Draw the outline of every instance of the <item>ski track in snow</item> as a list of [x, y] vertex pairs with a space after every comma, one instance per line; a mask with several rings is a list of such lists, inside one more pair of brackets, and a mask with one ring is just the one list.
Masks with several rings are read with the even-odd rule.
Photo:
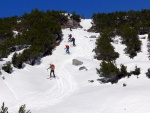
[[[7, 82], [3, 80], [3, 82], [12, 94], [13, 95], [15, 99], [18, 104], [15, 108], [16, 109], [17, 108], [18, 109], [19, 108], [19, 104], [18, 100], [19, 100], [13, 88], [13, 87], [10, 86]], [[13, 109], [14, 109], [14, 108], [13, 107]]]
[[[58, 75], [59, 79], [49, 81], [54, 83], [53, 86], [46, 90], [47, 91], [37, 93], [33, 92], [26, 92], [26, 95], [31, 94], [35, 96], [26, 96], [24, 100], [19, 100], [15, 91], [11, 86], [11, 84], [8, 84], [6, 81], [5, 83], [10, 91], [11, 91], [15, 98], [18, 103], [18, 105], [14, 105], [14, 106], [9, 108], [9, 110], [13, 113], [15, 113], [18, 109], [20, 105], [26, 104], [31, 111], [36, 109], [36, 110], [49, 107], [61, 102], [70, 95], [77, 89], [78, 89], [78, 86], [73, 77], [65, 68], [65, 67], [68, 63], [72, 63], [72, 59], [79, 57], [83, 57], [88, 56], [91, 52], [93, 48], [91, 47], [89, 43], [93, 43], [89, 38], [85, 38], [85, 35], [81, 35], [82, 33], [84, 34], [88, 33], [82, 29], [73, 29], [73, 31], [69, 31], [69, 29], [64, 29], [63, 31], [64, 37], [63, 35], [64, 40], [62, 41], [60, 45], [62, 47], [56, 47], [56, 50], [55, 50], [53, 55], [46, 58], [43, 62], [44, 63], [48, 61], [52, 62], [56, 65], [56, 69], [55, 73], [57, 73], [56, 76]], [[74, 38], [75, 36], [77, 46], [75, 47], [72, 46], [72, 42], [67, 42], [68, 38], [68, 34], [72, 34]], [[71, 54], [70, 55], [64, 54], [65, 50], [63, 50], [65, 44], [69, 44], [70, 46], [70, 50]], [[57, 55], [61, 55], [62, 57], [62, 59], [57, 59]], [[25, 69], [29, 72], [32, 72], [32, 70]], [[57, 52], [57, 50], [60, 51], [61, 49], [61, 53]], [[55, 53], [56, 51], [56, 55]]]
[[[87, 58], [88, 60], [94, 59], [91, 57], [92, 56], [92, 49], [94, 49], [95, 39], [88, 38], [90, 35], [98, 35], [93, 33], [89, 33], [87, 31], [84, 31], [84, 28], [83, 29], [73, 29], [73, 31], [70, 31], [69, 29], [64, 29], [62, 30], [64, 35], [63, 37], [64, 39], [62, 41], [59, 46], [56, 47], [56, 49], [53, 51], [53, 54], [42, 59], [42, 64], [39, 65], [39, 66], [34, 66], [34, 67], [30, 68], [30, 66], [28, 66], [26, 67], [22, 71], [26, 73], [24, 75], [22, 75], [23, 77], [20, 77], [20, 78], [18, 77], [20, 73], [19, 73], [20, 70], [17, 70], [16, 74], [18, 74], [18, 75], [12, 74], [11, 76], [6, 76], [6, 79], [3, 82], [7, 89], [7, 92], [12, 96], [8, 97], [14, 101], [14, 105], [12, 105], [12, 103], [8, 107], [10, 113], [16, 113], [21, 105], [26, 104], [27, 107], [27, 109], [30, 109], [32, 113], [32, 111], [35, 111], [33, 113], [45, 113], [45, 111], [43, 110], [48, 109], [48, 112], [46, 112], [46, 113], [51, 112], [51, 108], [53, 108], [54, 109], [56, 104], [56, 107], [59, 107], [57, 105], [61, 104], [62, 102], [65, 102], [65, 98], [66, 100], [69, 99], [69, 96], [71, 96], [76, 91], [80, 88], [78, 83], [76, 82], [76, 80], [73, 75], [66, 68], [68, 64], [71, 64], [73, 59], [84, 58], [84, 59]], [[123, 90], [118, 87], [115, 87], [115, 85], [114, 85], [114, 88], [110, 86], [110, 87], [107, 87], [105, 84], [106, 87], [100, 89], [100, 94], [99, 95], [100, 97], [102, 97], [100, 101], [102, 101], [102, 102], [98, 103], [99, 100], [95, 99], [98, 94], [95, 94], [95, 98], [93, 97], [92, 98], [95, 99], [92, 104], [91, 103], [83, 103], [83, 102], [81, 102], [81, 105], [82, 103], [86, 105], [91, 104], [88, 110], [83, 110], [83, 111], [88, 111], [86, 113], [128, 113], [129, 112], [131, 113], [135, 112], [136, 107], [138, 106], [141, 106], [141, 108], [138, 108], [139, 111], [146, 111], [146, 110], [149, 110], [149, 101], [148, 100], [143, 100], [142, 96], [146, 93], [143, 92], [143, 87], [140, 87], [138, 86], [138, 90], [130, 90], [126, 92], [126, 90], [125, 89]], [[124, 60], [124, 61], [121, 60], [120, 62], [120, 59], [116, 60], [117, 65], [120, 65], [120, 63], [126, 64], [125, 65], [128, 65], [129, 67], [132, 70], [137, 63], [139, 68], [139, 66], [143, 66], [144, 64], [149, 66], [149, 62], [147, 49], [144, 49], [147, 48], [147, 40], [144, 39], [144, 40], [141, 39], [142, 42], [142, 47], [141, 49], [143, 53], [138, 53], [138, 56], [133, 59]], [[49, 65], [50, 63], [54, 63], [56, 67], [55, 73], [58, 78], [53, 80], [47, 79], [47, 73], [49, 74], [48, 70], [46, 74], [45, 69], [48, 68]], [[16, 79], [18, 79], [19, 78], [19, 80], [17, 81], [18, 83], [24, 82], [24, 76], [26, 81], [22, 86], [25, 86], [29, 82], [29, 83], [32, 83], [32, 82], [37, 85], [37, 87], [35, 85], [32, 86], [33, 89], [31, 89], [28, 87], [25, 88], [20, 86], [20, 87], [18, 87], [17, 85], [22, 85], [14, 83]], [[127, 58], [128, 56], [126, 54], [123, 54], [123, 50], [125, 46], [120, 43], [116, 45], [115, 44], [112, 45], [119, 46], [115, 48], [118, 49], [118, 47], [121, 47], [119, 48], [119, 52], [122, 52], [122, 53], [120, 57]], [[68, 34], [72, 34], [73, 37], [75, 37], [77, 46], [75, 47], [72, 46], [72, 42], [68, 42]], [[70, 45], [70, 52], [72, 53], [69, 55], [68, 54], [65, 54], [65, 50], [64, 49], [66, 44]], [[34, 71], [37, 71], [36, 73], [38, 74], [36, 76], [39, 77], [37, 80], [34, 81], [35, 78]], [[73, 106], [73, 111], [71, 112], [76, 113], [76, 111], [78, 111], [77, 107], [75, 107]], [[88, 101], [88, 99], [91, 99], [91, 97], [86, 98], [87, 101], [84, 102], [92, 102], [92, 100], [91, 101]], [[97, 108], [94, 105], [97, 105], [97, 102], [100, 107]], [[7, 61], [10, 60], [11, 56], [10, 55], [8, 59], [6, 59]], [[26, 79], [27, 76], [26, 75], [30, 74], [29, 78]], [[21, 87], [22, 88], [20, 92], [19, 89], [16, 89]], [[22, 81], [21, 82], [18, 82], [20, 79], [21, 78]], [[79, 107], [82, 113], [82, 108]], [[31, 81], [27, 81], [27, 80], [30, 80], [29, 78], [31, 78]], [[117, 89], [116, 92], [114, 92], [116, 88]], [[122, 90], [124, 93], [120, 93]], [[133, 88], [137, 88], [137, 87], [134, 86]], [[148, 96], [149, 94], [147, 93], [147, 95], [144, 96]], [[47, 85], [50, 85], [50, 87], [48, 87]], [[130, 85], [131, 89], [132, 89], [132, 87]], [[143, 56], [143, 53], [144, 53], [144, 56]], [[145, 68], [148, 68], [148, 67], [145, 67]], [[88, 95], [88, 93], [85, 94]], [[111, 95], [108, 95], [108, 94], [111, 94]], [[136, 94], [136, 97], [135, 97], [135, 94]], [[141, 102], [138, 102], [138, 101], [141, 101]], [[106, 95], [107, 97], [105, 98]], [[74, 101], [76, 103], [76, 101]]]
[[[72, 76], [68, 73], [67, 69], [65, 69], [65, 65], [69, 64], [67, 63], [72, 63], [72, 59], [73, 59], [80, 56], [83, 57], [89, 53], [91, 52], [91, 48], [87, 42], [88, 41], [90, 40], [88, 38], [87, 41], [83, 42], [83, 39], [80, 38], [85, 38], [80, 36], [80, 34], [77, 36], [76, 37], [81, 37], [79, 38], [76, 39], [77, 46], [75, 47], [70, 47], [71, 55], [70, 53], [70, 55], [66, 56], [70, 59], [62, 58], [64, 60], [58, 62], [62, 65], [57, 66], [55, 67], [58, 67], [57, 72], [58, 75], [61, 75], [57, 81], [57, 85], [52, 89], [48, 90], [47, 93], [42, 94], [35, 97], [33, 99], [34, 102], [32, 102], [30, 98], [28, 101], [33, 103], [27, 103], [28, 106], [31, 106], [35, 109], [41, 108], [47, 106], [44, 104], [50, 105], [54, 105], [62, 101], [63, 99], [63, 98], [67, 97], [67, 96], [72, 94], [77, 88], [77, 84]], [[64, 40], [68, 40], [68, 35], [68, 30], [64, 30], [65, 34], [64, 35]], [[80, 49], [80, 53], [79, 54], [76, 50], [76, 53], [73, 53], [73, 51], [71, 51], [72, 48], [76, 49]], [[64, 41], [66, 45], [67, 44], [73, 44], [66, 41]], [[80, 29], [75, 32], [81, 31], [81, 29]], [[80, 46], [81, 45], [79, 44], [84, 45], [84, 47]], [[75, 54], [75, 55], [72, 56], [71, 54]], [[72, 33], [73, 35], [73, 31], [69, 33]], [[56, 59], [54, 59], [52, 60], [56, 61]], [[42, 101], [42, 97], [44, 97], [44, 98]], [[84, 43], [85, 44], [80, 44], [82, 43]], [[63, 43], [64, 42], [60, 43], [63, 44]], [[55, 58], [55, 53], [54, 56]], [[57, 63], [55, 64], [57, 65]]]

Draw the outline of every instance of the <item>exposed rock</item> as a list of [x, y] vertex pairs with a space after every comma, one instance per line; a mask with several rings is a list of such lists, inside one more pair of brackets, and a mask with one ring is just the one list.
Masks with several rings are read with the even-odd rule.
[[114, 40], [112, 41], [116, 44], [118, 44], [118, 40]]
[[2, 79], [5, 80], [5, 77], [3, 75]]
[[41, 59], [39, 57], [37, 58], [29, 58], [25, 63], [32, 65], [39, 65], [41, 63]]
[[146, 39], [145, 35], [144, 37], [141, 37], [141, 39]]
[[72, 64], [76, 66], [84, 64], [83, 63], [83, 62], [76, 59], [73, 59]]
[[97, 36], [93, 35], [88, 38], [97, 38], [95, 37]]
[[[67, 23], [61, 26], [64, 30], [64, 28], [73, 28], [74, 29], [81, 28], [83, 27], [79, 24], [80, 23], [75, 20], [71, 19], [69, 19]], [[70, 30], [71, 30], [72, 29], [70, 29]]]
[[78, 69], [80, 70], [84, 70], [84, 68], [87, 72], [88, 69], [84, 66], [83, 66]]
[[113, 84], [118, 82], [119, 79], [116, 77], [112, 77], [110, 78], [106, 78], [96, 79], [102, 83], [109, 83], [109, 82]]
[[128, 85], [124, 83], [123, 86], [124, 87]]
[[93, 80], [87, 80], [92, 83], [95, 81]]

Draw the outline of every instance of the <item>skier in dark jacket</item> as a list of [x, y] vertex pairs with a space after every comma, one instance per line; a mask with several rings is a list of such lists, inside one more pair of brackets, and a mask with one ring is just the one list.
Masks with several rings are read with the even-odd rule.
[[75, 44], [75, 38], [74, 37], [72, 38], [73, 46], [77, 46]]
[[70, 43], [72, 40], [72, 35], [70, 34], [67, 36], [69, 37], [68, 40]]

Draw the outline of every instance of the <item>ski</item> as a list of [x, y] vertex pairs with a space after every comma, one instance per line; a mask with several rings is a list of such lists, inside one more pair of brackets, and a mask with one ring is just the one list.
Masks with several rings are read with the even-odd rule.
[[55, 78], [54, 77], [50, 77], [46, 78], [51, 80], [54, 79], [55, 79], [59, 79], [60, 78], [56, 76]]
[[65, 55], [70, 55], [72, 53], [68, 52], [70, 53], [65, 53]]
[[53, 79], [51, 78], [46, 78], [51, 80]]
[[76, 47], [78, 45], [75, 45], [71, 44], [70, 47]]

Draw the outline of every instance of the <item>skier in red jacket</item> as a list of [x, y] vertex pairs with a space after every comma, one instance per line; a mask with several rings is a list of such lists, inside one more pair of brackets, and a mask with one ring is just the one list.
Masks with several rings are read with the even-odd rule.
[[53, 72], [54, 79], [56, 77], [54, 72], [55, 68], [55, 65], [54, 64], [50, 64], [50, 67], [46, 70], [51, 69], [50, 72], [50, 78], [53, 76], [51, 75]]
[[70, 54], [69, 49], [69, 45], [66, 45], [66, 49], [65, 47], [66, 51], [66, 53]]

